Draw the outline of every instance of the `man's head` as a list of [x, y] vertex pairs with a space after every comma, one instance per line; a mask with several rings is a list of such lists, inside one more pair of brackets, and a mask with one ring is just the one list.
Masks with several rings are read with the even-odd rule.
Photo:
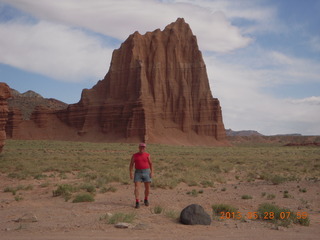
[[145, 151], [146, 145], [145, 143], [140, 143], [139, 146], [139, 150], [141, 153]]

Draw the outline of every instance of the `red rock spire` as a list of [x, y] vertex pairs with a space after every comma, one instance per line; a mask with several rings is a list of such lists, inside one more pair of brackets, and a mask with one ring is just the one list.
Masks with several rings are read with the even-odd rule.
[[[224, 143], [225, 139], [225, 132], [220, 105], [218, 99], [212, 97], [204, 61], [198, 47], [197, 40], [189, 26], [182, 18], [178, 18], [176, 22], [170, 24], [162, 31], [158, 29], [152, 32], [148, 32], [143, 35], [136, 32], [129, 36], [121, 45], [119, 49], [114, 50], [109, 70], [104, 79], [100, 81], [91, 89], [83, 90], [80, 102], [69, 106], [68, 109], [57, 113], [60, 120], [77, 131], [79, 139], [98, 141], [135, 141], [161, 143], [190, 144], [197, 145], [203, 144], [212, 145]], [[41, 116], [41, 126], [49, 126], [42, 120], [46, 117], [38, 113], [33, 116]]]

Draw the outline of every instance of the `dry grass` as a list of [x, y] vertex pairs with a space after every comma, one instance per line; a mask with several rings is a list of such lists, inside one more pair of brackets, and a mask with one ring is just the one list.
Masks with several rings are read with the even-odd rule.
[[[320, 147], [285, 147], [277, 145], [260, 144], [228, 147], [200, 147], [170, 146], [149, 144], [147, 151], [151, 154], [155, 169], [155, 175], [152, 186], [163, 188], [173, 188], [181, 182], [185, 182], [190, 186], [211, 187], [217, 182], [226, 182], [225, 175], [232, 171], [236, 180], [244, 182], [262, 179], [274, 184], [280, 184], [287, 181], [303, 179], [317, 179], [320, 175]], [[53, 177], [67, 178], [71, 174], [75, 175], [94, 191], [93, 187], [100, 189], [106, 188], [110, 182], [130, 183], [128, 168], [131, 155], [138, 150], [136, 144], [68, 142], [62, 141], [28, 141], [8, 140], [3, 153], [0, 156], [0, 171], [10, 177], [21, 179], [32, 178], [41, 179]]]

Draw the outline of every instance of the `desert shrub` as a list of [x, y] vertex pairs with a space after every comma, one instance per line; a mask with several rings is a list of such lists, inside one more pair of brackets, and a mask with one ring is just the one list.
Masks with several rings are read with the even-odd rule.
[[49, 186], [51, 184], [49, 182], [45, 182], [41, 184], [40, 183], [40, 187], [44, 188]]
[[285, 192], [284, 190], [283, 197], [284, 198], [293, 198], [293, 196], [289, 194], [290, 193], [286, 190]]
[[35, 176], [34, 174], [34, 179], [40, 180], [43, 179], [47, 178], [49, 176], [42, 174], [36, 174]]
[[204, 188], [209, 187], [213, 187], [214, 185], [215, 184], [211, 181], [205, 180], [201, 181], [200, 183]]
[[112, 186], [108, 187], [107, 189], [107, 187], [103, 187], [100, 191], [100, 193], [112, 192], [116, 192], [117, 190], [118, 189]]
[[177, 220], [179, 218], [180, 214], [180, 213], [174, 210], [165, 210], [165, 216], [169, 218]]
[[20, 171], [22, 172], [17, 172], [9, 173], [8, 176], [9, 178], [13, 178], [17, 179], [22, 180], [26, 179], [28, 175], [28, 173], [24, 171]]
[[84, 190], [90, 193], [94, 193], [96, 190], [95, 186], [91, 184], [84, 184], [80, 187], [83, 191]]
[[117, 213], [110, 215], [106, 214], [101, 217], [100, 218], [101, 221], [104, 221], [109, 224], [115, 224], [121, 222], [132, 223], [134, 220], [136, 215], [135, 214], [135, 213]]
[[23, 200], [23, 197], [18, 195], [19, 196], [15, 196], [15, 201], [19, 201]]
[[291, 224], [294, 223], [299, 224], [304, 226], [308, 226], [310, 224], [310, 220], [306, 213], [300, 213], [302, 212], [295, 213], [290, 210], [290, 209], [286, 208], [282, 208], [276, 205], [268, 203], [262, 203], [264, 204], [260, 204], [258, 210], [257, 210], [259, 218], [263, 220], [269, 221], [277, 225], [287, 227]]
[[77, 191], [77, 188], [69, 184], [61, 184], [63, 185], [59, 185], [56, 190], [53, 190], [53, 197], [61, 196], [64, 197], [65, 201], [67, 201], [71, 198], [72, 194], [73, 193]]
[[112, 186], [109, 187], [105, 190], [108, 192], [116, 192], [117, 190], [117, 188]]
[[193, 196], [193, 197], [197, 197], [199, 192], [195, 189], [191, 190], [193, 191], [188, 191], [187, 194]]
[[4, 192], [10, 192], [14, 195], [16, 195], [17, 189], [12, 187], [6, 187], [4, 190]]
[[242, 195], [242, 197], [240, 198], [245, 199], [252, 199], [252, 196], [250, 195]]
[[306, 193], [307, 191], [307, 189], [305, 188], [299, 189], [300, 192]]
[[274, 185], [278, 185], [286, 181], [287, 180], [286, 178], [279, 175], [274, 175], [276, 176], [272, 176], [270, 179], [270, 180]]
[[227, 212], [232, 213], [236, 213], [238, 210], [239, 209], [231, 205], [225, 204], [215, 204], [213, 205], [212, 206], [212, 207], [214, 215], [216, 215], [220, 216], [222, 212], [226, 213]]
[[90, 193], [81, 193], [77, 195], [76, 195], [73, 201], [73, 203], [86, 202], [93, 202], [94, 200], [93, 194], [92, 196]]
[[163, 211], [164, 210], [163, 207], [162, 207], [158, 205], [154, 207], [153, 212], [153, 213], [157, 214], [161, 214]]
[[33, 186], [31, 185], [23, 186], [25, 185], [20, 185], [16, 187], [5, 187], [4, 192], [10, 192], [14, 195], [16, 195], [17, 191], [21, 190], [25, 190], [25, 191], [34, 189], [33, 188]]
[[272, 200], [276, 198], [276, 195], [274, 194], [268, 194], [267, 197], [268, 200]]

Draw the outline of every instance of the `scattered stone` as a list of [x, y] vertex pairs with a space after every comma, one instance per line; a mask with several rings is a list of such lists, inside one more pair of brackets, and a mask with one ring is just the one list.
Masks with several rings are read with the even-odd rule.
[[287, 231], [287, 228], [282, 226], [274, 226], [274, 229], [280, 231]]
[[114, 225], [117, 229], [118, 228], [125, 229], [125, 228], [129, 228], [131, 225], [132, 224], [121, 222], [118, 223]]
[[211, 219], [210, 215], [205, 212], [202, 206], [201, 206], [197, 204], [192, 204], [183, 209], [180, 215], [180, 222], [187, 225], [210, 225], [211, 223]]
[[149, 228], [149, 225], [142, 223], [140, 223], [136, 225], [133, 229], [138, 230], [145, 230]]
[[37, 217], [33, 214], [32, 213], [29, 213], [25, 214], [21, 217], [16, 220], [13, 221], [18, 222], [27, 222], [29, 223], [34, 222], [38, 222], [38, 221]]

